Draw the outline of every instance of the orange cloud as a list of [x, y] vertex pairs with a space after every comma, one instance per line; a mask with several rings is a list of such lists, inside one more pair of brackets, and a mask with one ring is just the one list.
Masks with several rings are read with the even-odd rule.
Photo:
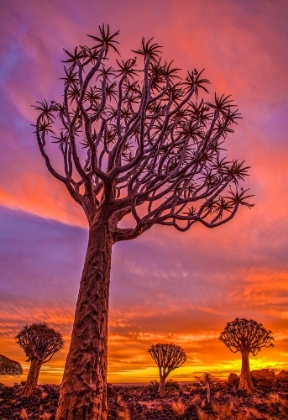
[[[140, 5], [133, 0], [107, 1], [101, 7], [93, 1], [87, 0], [85, 8], [73, 0], [61, 2], [51, 0], [42, 4], [5, 2], [1, 19], [1, 86], [3, 90], [1, 110], [0, 205], [13, 210], [14, 217], [1, 212], [1, 302], [0, 328], [1, 352], [22, 363], [26, 374], [28, 367], [22, 350], [18, 348], [14, 337], [25, 323], [46, 321], [64, 334], [66, 345], [41, 371], [40, 381], [60, 383], [73, 320], [75, 303], [85, 245], [83, 236], [83, 253], [77, 246], [82, 230], [69, 230], [69, 225], [87, 228], [85, 217], [79, 206], [73, 202], [62, 184], [50, 176], [38, 151], [32, 127], [36, 113], [30, 105], [43, 98], [60, 100], [63, 93], [62, 75], [64, 54], [61, 47], [73, 50], [76, 45], [88, 43], [87, 33], [96, 33], [98, 24], [108, 22], [113, 30], [121, 29], [120, 41], [123, 59], [133, 55], [130, 50], [138, 48], [144, 35], [163, 45], [164, 59], [175, 60], [175, 66], [186, 70], [206, 68], [204, 75], [211, 80], [211, 93], [232, 94], [244, 118], [227, 141], [229, 158], [245, 159], [252, 175], [246, 184], [256, 196], [253, 210], [242, 209], [230, 223], [212, 231], [199, 225], [184, 234], [160, 226], [133, 242], [117, 244], [113, 252], [109, 330], [109, 382], [146, 381], [157, 378], [157, 370], [147, 351], [150, 345], [158, 341], [172, 341], [183, 344], [188, 356], [187, 364], [170, 376], [188, 381], [197, 372], [207, 371], [223, 377], [233, 370], [239, 373], [240, 355], [234, 355], [219, 342], [218, 335], [227, 322], [238, 316], [252, 317], [274, 331], [276, 348], [265, 350], [250, 362], [252, 367], [266, 366], [287, 367], [288, 332], [287, 327], [287, 220], [287, 93], [287, 5], [282, 2], [263, 2], [252, 5], [248, 2], [205, 2], [188, 0], [159, 2], [148, 1]], [[65, 223], [66, 229], [52, 223], [50, 219]], [[18, 210], [31, 214], [29, 221]], [[41, 230], [42, 238], [38, 238], [34, 230]], [[0, 381], [14, 383], [13, 377]], [[41, 216], [43, 220], [33, 219], [33, 215]], [[69, 233], [69, 243], [62, 238]], [[79, 260], [77, 267], [71, 263]]]

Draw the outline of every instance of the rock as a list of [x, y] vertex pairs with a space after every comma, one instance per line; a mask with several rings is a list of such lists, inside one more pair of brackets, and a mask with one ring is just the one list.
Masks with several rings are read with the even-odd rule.
[[255, 386], [263, 386], [272, 385], [275, 380], [275, 373], [273, 370], [269, 369], [262, 369], [260, 370], [252, 370], [251, 372], [251, 376]]
[[280, 371], [276, 377], [277, 382], [284, 383], [288, 383], [288, 371], [284, 370]]
[[239, 377], [238, 375], [234, 373], [230, 373], [227, 380], [228, 384], [230, 384], [232, 386], [238, 386], [239, 382]]

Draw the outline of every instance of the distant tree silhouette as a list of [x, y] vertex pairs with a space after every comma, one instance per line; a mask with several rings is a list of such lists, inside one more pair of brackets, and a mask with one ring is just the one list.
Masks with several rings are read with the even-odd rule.
[[0, 377], [6, 377], [10, 375], [17, 377], [21, 376], [23, 372], [22, 366], [19, 362], [12, 360], [7, 357], [3, 355], [0, 355]]
[[[89, 36], [95, 44], [91, 47], [81, 45], [71, 52], [64, 50], [67, 55], [65, 71], [63, 102], [39, 102], [35, 107], [39, 114], [35, 127], [40, 151], [51, 174], [64, 184], [72, 198], [83, 208], [89, 225], [89, 240], [76, 309], [71, 341], [60, 392], [60, 399], [56, 420], [80, 418], [98, 420], [107, 418], [107, 334], [108, 304], [112, 246], [115, 242], [137, 238], [156, 224], [173, 227], [183, 232], [198, 222], [209, 228], [217, 227], [232, 219], [241, 205], [250, 207], [248, 193], [238, 186], [248, 174], [248, 168], [239, 160], [227, 160], [223, 154], [223, 143], [240, 116], [231, 96], [216, 96], [212, 103], [199, 98], [200, 89], [208, 92], [206, 87], [209, 81], [203, 77], [203, 71], [191, 70], [184, 79], [179, 74], [179, 69], [161, 60], [161, 46], [143, 38], [140, 49], [132, 51], [144, 61], [139, 71], [135, 57], [126, 61], [116, 59], [113, 67], [108, 61], [108, 52], [118, 53], [116, 38], [120, 32], [111, 33], [109, 27], [102, 25], [98, 36]], [[58, 145], [60, 159], [56, 160], [51, 143]], [[125, 217], [128, 223], [125, 227], [119, 225]]]
[[263, 325], [253, 320], [248, 320], [244, 318], [236, 318], [233, 322], [228, 322], [224, 330], [220, 335], [219, 339], [225, 344], [227, 348], [234, 353], [241, 352], [242, 358], [242, 363], [239, 386], [239, 389], [253, 390], [254, 386], [251, 378], [249, 360], [249, 354], [256, 356], [263, 347], [269, 348], [274, 346], [273, 342], [272, 331], [264, 329]]
[[53, 356], [63, 348], [64, 342], [61, 334], [53, 329], [48, 327], [46, 323], [34, 323], [36, 324], [27, 325], [22, 329], [16, 337], [18, 343], [25, 353], [27, 357], [27, 362], [31, 362], [31, 363], [26, 382], [23, 391], [23, 395], [29, 397], [33, 392], [38, 382], [39, 373], [42, 365], [50, 361]]
[[167, 378], [171, 371], [175, 369], [180, 367], [186, 360], [186, 355], [184, 350], [179, 346], [172, 343], [164, 344], [159, 343], [155, 345], [152, 345], [148, 351], [154, 360], [157, 365], [159, 369], [159, 379], [160, 377], [158, 393], [163, 396], [165, 389], [165, 382]]

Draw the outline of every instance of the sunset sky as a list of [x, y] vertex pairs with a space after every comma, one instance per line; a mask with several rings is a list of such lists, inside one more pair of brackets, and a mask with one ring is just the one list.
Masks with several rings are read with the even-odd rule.
[[[157, 378], [157, 369], [147, 351], [151, 345], [161, 342], [173, 342], [184, 347], [188, 358], [185, 364], [170, 375], [174, 379], [188, 381], [201, 372], [208, 372], [224, 378], [231, 372], [240, 373], [240, 355], [231, 353], [218, 339], [227, 322], [239, 317], [252, 318], [274, 332], [275, 348], [262, 350], [257, 357], [251, 356], [251, 368], [272, 366], [278, 369], [288, 369], [288, 90], [288, 28], [287, 24], [288, 4], [286, 0], [166, 0], [11, 0], [2, 3], [0, 13], [0, 121], [1, 125], [0, 172], [0, 353], [20, 362], [25, 368], [20, 380], [25, 380], [28, 367], [23, 350], [16, 344], [15, 335], [27, 324], [44, 321], [64, 335], [65, 348], [43, 367], [39, 382], [60, 383], [69, 343], [87, 239], [87, 222], [81, 209], [68, 195], [64, 186], [49, 175], [37, 146], [33, 128], [37, 114], [31, 106], [37, 101], [61, 100], [64, 52], [80, 44], [90, 44], [87, 34], [98, 35], [98, 25], [109, 24], [113, 33], [120, 28], [119, 47], [123, 60], [132, 57], [131, 49], [139, 49], [143, 36], [163, 45], [163, 58], [184, 70], [205, 68], [205, 76], [211, 81], [210, 94], [232, 94], [243, 116], [234, 134], [229, 135], [226, 142], [228, 156], [245, 162], [251, 167], [250, 176], [245, 185], [254, 195], [254, 209], [241, 208], [234, 219], [226, 225], [211, 230], [196, 224], [189, 232], [181, 233], [170, 227], [155, 227], [136, 240], [118, 243], [114, 246], [111, 279], [109, 325], [109, 383], [146, 382]], [[11, 384], [20, 379], [0, 377], [0, 382]]]

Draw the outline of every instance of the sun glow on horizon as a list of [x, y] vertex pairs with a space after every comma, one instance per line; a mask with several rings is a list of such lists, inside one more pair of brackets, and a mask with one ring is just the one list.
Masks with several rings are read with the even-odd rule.
[[87, 33], [96, 35], [98, 23], [108, 22], [112, 31], [120, 29], [119, 40], [124, 59], [134, 56], [131, 50], [141, 47], [141, 37], [152, 38], [163, 47], [163, 59], [182, 69], [183, 74], [194, 69], [206, 69], [204, 74], [211, 82], [209, 96], [231, 94], [244, 118], [227, 137], [227, 159], [238, 159], [251, 167], [246, 185], [255, 200], [253, 210], [241, 209], [230, 222], [216, 229], [197, 224], [184, 233], [167, 226], [156, 226], [135, 240], [117, 243], [113, 248], [109, 310], [108, 383], [147, 383], [158, 378], [158, 370], [148, 351], [150, 346], [159, 342], [173, 342], [183, 346], [188, 359], [182, 367], [173, 371], [168, 378], [188, 382], [205, 371], [224, 380], [232, 372], [239, 374], [241, 367], [241, 353], [232, 354], [218, 338], [226, 323], [238, 317], [256, 320], [274, 332], [275, 348], [262, 349], [256, 357], [250, 356], [250, 369], [270, 368], [288, 371], [288, 218], [288, 177], [287, 106], [288, 30], [287, 21], [288, 3], [265, 0], [258, 2], [222, 0], [217, 2], [189, 1], [161, 1], [147, 0], [138, 4], [132, 0], [85, 1], [51, 0], [46, 2], [2, 2], [0, 18], [1, 42], [0, 50], [1, 74], [0, 233], [0, 353], [22, 364], [24, 372], [20, 378], [0, 378], [0, 382], [9, 385], [26, 379], [29, 366], [23, 351], [15, 342], [15, 337], [24, 325], [44, 321], [63, 334], [66, 346], [41, 368], [39, 383], [60, 384], [69, 347], [79, 286], [87, 244], [88, 225], [81, 207], [72, 200], [63, 184], [49, 174], [38, 148], [33, 126], [38, 115], [30, 105], [44, 99], [60, 101], [63, 94], [63, 48], [73, 52], [76, 45], [86, 45]]

